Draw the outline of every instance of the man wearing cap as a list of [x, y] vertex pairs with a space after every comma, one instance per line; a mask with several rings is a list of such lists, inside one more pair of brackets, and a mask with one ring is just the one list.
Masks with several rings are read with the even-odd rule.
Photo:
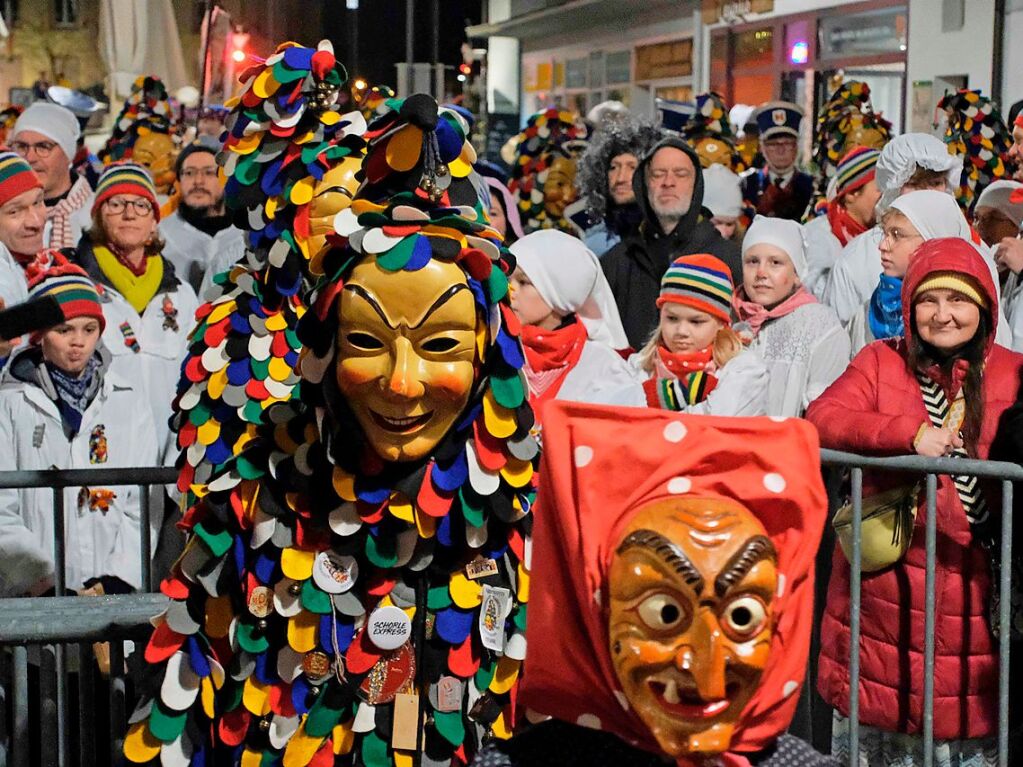
[[14, 152], [0, 152], [0, 298], [8, 307], [27, 299], [28, 285], [24, 269], [43, 248], [46, 209], [43, 198], [43, 185], [28, 163]]
[[974, 225], [983, 242], [991, 248], [1002, 282], [1001, 305], [1013, 337], [1012, 348], [1017, 349], [1023, 348], [1023, 248], [1023, 240], [1019, 239], [1020, 228], [1023, 223], [1023, 182], [1002, 179], [988, 185], [977, 200], [974, 216]]
[[789, 102], [779, 101], [763, 104], [755, 114], [755, 119], [760, 133], [759, 143], [767, 164], [764, 168], [746, 172], [744, 179], [744, 196], [759, 214], [799, 221], [806, 211], [813, 194], [813, 177], [796, 168], [799, 131], [803, 113], [798, 106]]
[[881, 196], [875, 179], [877, 162], [880, 152], [866, 147], [855, 147], [840, 160], [827, 190], [827, 212], [807, 223], [804, 228], [807, 241], [808, 271], [804, 286], [821, 300], [832, 268], [841, 255], [842, 249], [855, 237], [869, 230], [876, 222], [875, 206]]
[[723, 238], [711, 222], [709, 213], [703, 208], [704, 190], [703, 171], [696, 151], [680, 136], [668, 136], [653, 146], [640, 163], [633, 176], [633, 189], [644, 218], [638, 231], [622, 240], [603, 257], [601, 264], [612, 290], [630, 345], [635, 349], [642, 348], [659, 323], [659, 311], [655, 303], [659, 295], [661, 278], [672, 262], [681, 255], [708, 254], [720, 258], [729, 267], [735, 281], [741, 280], [741, 261], [738, 245]]
[[44, 239], [48, 248], [75, 247], [83, 229], [88, 227], [93, 193], [88, 181], [72, 172], [72, 162], [76, 155], [80, 130], [78, 120], [72, 112], [64, 107], [46, 102], [35, 102], [19, 116], [12, 133], [11, 148], [27, 161], [42, 183], [46, 210], [46, 231]]
[[162, 255], [173, 264], [178, 275], [186, 279], [197, 292], [208, 266], [214, 257], [229, 251], [235, 255], [232, 262], [244, 256], [245, 244], [243, 232], [233, 225], [225, 210], [223, 184], [218, 175], [216, 160], [219, 143], [205, 135], [184, 148], [177, 159], [176, 171], [181, 197], [177, 210], [160, 222], [160, 233], [166, 242]]

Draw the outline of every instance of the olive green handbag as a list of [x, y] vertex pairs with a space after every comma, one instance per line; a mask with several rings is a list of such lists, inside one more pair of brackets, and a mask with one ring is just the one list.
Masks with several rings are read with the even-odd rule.
[[[918, 483], [910, 487], [898, 487], [863, 499], [861, 533], [861, 570], [865, 572], [875, 572], [895, 564], [908, 550], [912, 538], [917, 512], [917, 501], [922, 484]], [[839, 543], [847, 559], [852, 563], [853, 527], [853, 504], [849, 502], [838, 509], [832, 521]]]

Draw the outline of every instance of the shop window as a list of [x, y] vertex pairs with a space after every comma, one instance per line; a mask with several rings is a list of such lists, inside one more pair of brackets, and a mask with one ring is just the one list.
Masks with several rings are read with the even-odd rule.
[[581, 58], [577, 59], [570, 59], [565, 62], [565, 87], [570, 89], [583, 88], [587, 87], [587, 65], [588, 63], [586, 58]]
[[671, 86], [667, 87], [656, 88], [654, 92], [655, 98], [684, 102], [692, 101], [693, 97], [692, 87], [688, 86]]
[[692, 38], [677, 41], [640, 46], [636, 48], [636, 65], [635, 80], [641, 81], [681, 77], [687, 77], [692, 75], [692, 51], [693, 47]]
[[773, 99], [773, 90], [775, 77], [773, 73], [764, 73], [766, 74], [736, 76], [733, 81], [733, 104], [746, 104], [757, 105]]
[[738, 33], [733, 37], [734, 49], [733, 67], [738, 68], [770, 66], [774, 63], [774, 31], [770, 28], [748, 30]]
[[821, 17], [818, 31], [820, 60], [830, 60], [853, 56], [872, 56], [905, 52], [907, 44], [907, 14], [905, 6], [854, 14]]
[[627, 50], [608, 53], [605, 58], [605, 78], [608, 85], [627, 83], [631, 82], [631, 52]]
[[79, 0], [54, 0], [54, 18], [56, 26], [61, 27], [70, 27], [77, 26], [79, 22]]
[[589, 82], [591, 87], [601, 87], [604, 83], [604, 55], [602, 51], [590, 52], [589, 61]]

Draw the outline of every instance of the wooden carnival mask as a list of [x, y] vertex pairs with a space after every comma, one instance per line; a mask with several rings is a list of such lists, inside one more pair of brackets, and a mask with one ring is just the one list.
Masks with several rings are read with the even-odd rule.
[[630, 520], [613, 552], [609, 572], [609, 642], [614, 670], [633, 711], [648, 727], [662, 749], [673, 757], [720, 754], [728, 749], [741, 714], [755, 692], [768, 661], [774, 627], [772, 606], [778, 586], [775, 548], [762, 525], [749, 510], [734, 501], [722, 499], [672, 498], [651, 502]]
[[153, 179], [158, 193], [165, 194], [169, 191], [175, 180], [173, 168], [175, 156], [173, 139], [167, 134], [156, 131], [140, 131], [132, 149], [131, 159], [146, 168]]
[[733, 151], [731, 146], [723, 140], [717, 138], [705, 137], [695, 141], [694, 148], [704, 169], [716, 164], [731, 168]]
[[575, 187], [576, 165], [574, 160], [564, 157], [555, 158], [549, 168], [543, 186], [543, 192], [544, 206], [548, 214], [555, 219], [561, 218], [567, 206], [577, 198], [577, 191]]
[[359, 184], [355, 176], [362, 164], [362, 155], [350, 155], [342, 159], [327, 171], [315, 186], [312, 199], [309, 204], [309, 252], [312, 257], [322, 250], [326, 243], [328, 235], [334, 233], [334, 216], [349, 207]]
[[338, 359], [336, 373], [338, 385], [373, 449], [386, 461], [412, 461], [426, 458], [456, 422], [468, 402], [476, 378], [482, 329], [472, 292], [462, 269], [454, 263], [432, 258], [426, 266], [414, 271], [386, 271], [371, 257], [356, 265], [346, 282], [339, 302]]

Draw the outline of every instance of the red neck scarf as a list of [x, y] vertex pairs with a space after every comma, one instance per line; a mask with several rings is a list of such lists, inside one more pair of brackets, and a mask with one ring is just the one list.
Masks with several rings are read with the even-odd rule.
[[[804, 305], [818, 302], [816, 298], [803, 287], [798, 288], [791, 296], [770, 310], [759, 304], [749, 301], [746, 296], [744, 287], [740, 286], [733, 293], [732, 304], [740, 323], [748, 324], [752, 332], [752, 337], [755, 339], [764, 323], [770, 320], [783, 317]], [[743, 339], [744, 343], [748, 343], [750, 339]]]
[[657, 346], [657, 356], [654, 361], [654, 373], [657, 378], [666, 378], [671, 377], [679, 379], [691, 373], [705, 370], [709, 368], [709, 372], [713, 372], [714, 367], [713, 358], [713, 349], [712, 345], [702, 350], [693, 352], [673, 353], [663, 346]]
[[833, 202], [828, 205], [827, 214], [832, 232], [844, 247], [853, 238], [865, 232], [867, 228], [852, 217], [842, 205]]
[[530, 402], [534, 404], [556, 398], [566, 376], [579, 361], [587, 338], [586, 327], [577, 319], [572, 324], [553, 330], [523, 324], [521, 336], [526, 359], [525, 371], [530, 394]]

